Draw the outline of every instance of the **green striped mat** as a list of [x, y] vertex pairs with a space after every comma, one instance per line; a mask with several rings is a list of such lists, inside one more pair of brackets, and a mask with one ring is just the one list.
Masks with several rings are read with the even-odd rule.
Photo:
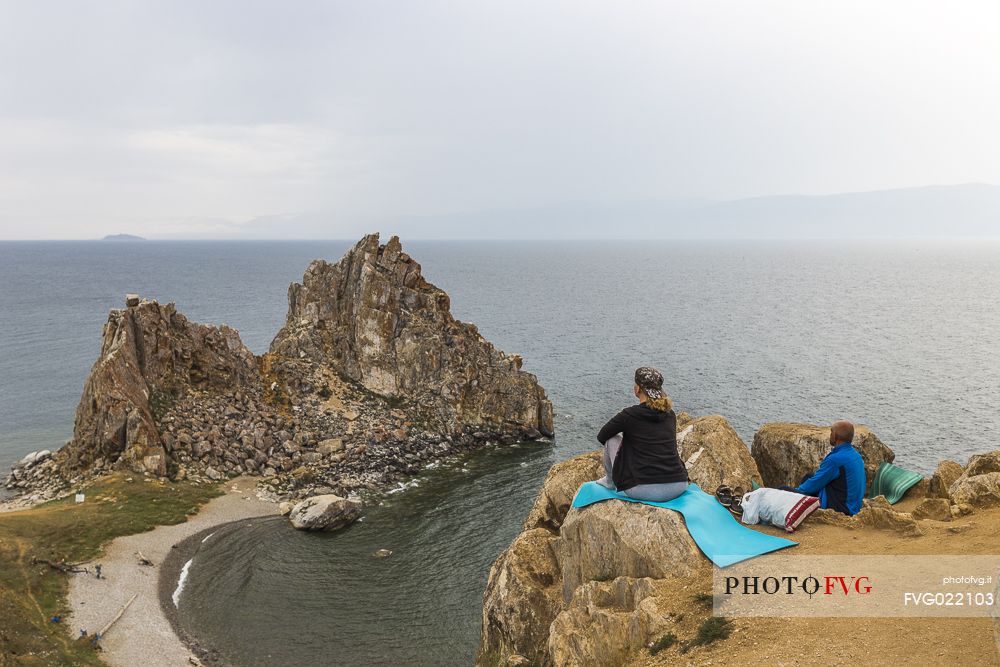
[[876, 472], [872, 482], [869, 497], [873, 498], [882, 494], [891, 505], [897, 503], [911, 487], [920, 482], [924, 478], [921, 474], [907, 470], [886, 462], [882, 462]]

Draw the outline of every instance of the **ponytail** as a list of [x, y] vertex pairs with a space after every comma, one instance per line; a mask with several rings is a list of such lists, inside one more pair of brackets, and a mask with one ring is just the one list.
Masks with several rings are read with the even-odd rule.
[[648, 399], [646, 403], [648, 406], [660, 412], [668, 412], [673, 408], [671, 399], [665, 395], [655, 399]]

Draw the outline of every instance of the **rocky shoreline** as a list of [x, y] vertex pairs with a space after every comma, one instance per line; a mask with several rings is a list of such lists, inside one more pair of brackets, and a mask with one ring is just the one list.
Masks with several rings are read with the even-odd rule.
[[448, 294], [424, 280], [419, 264], [403, 252], [397, 237], [382, 246], [376, 234], [365, 236], [334, 265], [318, 259], [308, 267], [302, 282], [290, 285], [287, 321], [265, 354], [257, 357], [244, 346], [235, 329], [191, 323], [170, 304], [163, 305], [128, 294], [125, 309], [111, 311], [104, 329], [101, 353], [85, 383], [75, 421], [73, 438], [57, 451], [32, 453], [15, 465], [4, 486], [18, 494], [11, 506], [33, 504], [86, 485], [88, 478], [123, 469], [164, 479], [215, 482], [242, 474], [260, 477], [262, 491], [282, 499], [383, 489], [445, 457], [489, 444], [543, 439], [552, 436], [552, 407], [534, 375], [521, 370], [521, 358], [498, 350], [471, 325], [452, 318]]
[[[603, 475], [599, 451], [560, 462], [551, 468], [519, 534], [492, 566], [483, 600], [481, 640], [477, 665], [554, 665], [699, 664], [713, 660], [711, 648], [688, 656], [671, 649], [654, 659], [647, 646], [669, 633], [678, 638], [696, 631], [691, 622], [697, 596], [711, 595], [712, 567], [692, 541], [678, 513], [641, 504], [606, 502], [575, 510], [569, 506], [580, 485]], [[916, 553], [996, 553], [996, 526], [1000, 518], [1000, 454], [1000, 450], [973, 456], [966, 465], [942, 460], [934, 474], [910, 489], [902, 503], [892, 506], [882, 496], [866, 499], [862, 512], [852, 517], [820, 509], [795, 533], [800, 545], [792, 552], [847, 553], [906, 552], [907, 540], [919, 541]], [[722, 416], [694, 418], [681, 413], [678, 418], [678, 442], [692, 481], [711, 493], [721, 483], [750, 489], [751, 480], [772, 485], [785, 484], [815, 467], [828, 450], [829, 429], [805, 424], [764, 424], [748, 449]], [[741, 640], [742, 659], [764, 659], [767, 647], [788, 639], [787, 626], [798, 623], [832, 642], [842, 634], [816, 623], [825, 619], [782, 619], [774, 636], [762, 632], [758, 627], [746, 627], [753, 637], [752, 646]], [[868, 469], [894, 460], [895, 454], [866, 428], [858, 428], [857, 445]], [[988, 618], [975, 647], [977, 658], [993, 656]], [[866, 632], [868, 625], [890, 620], [837, 619], [852, 632]], [[917, 634], [940, 633], [941, 618], [914, 624]], [[730, 647], [718, 649], [727, 665], [733, 658]], [[913, 646], [902, 644], [891, 647], [905, 657]], [[824, 652], [803, 661], [826, 662]], [[783, 531], [766, 526], [754, 526], [762, 531]]]

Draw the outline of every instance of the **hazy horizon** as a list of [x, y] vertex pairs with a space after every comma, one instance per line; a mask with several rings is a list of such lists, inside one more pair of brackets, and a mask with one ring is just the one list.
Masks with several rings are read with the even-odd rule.
[[[582, 1], [449, 3], [445, 2], [193, 2], [17, 3], [0, 3], [0, 239], [90, 239], [116, 233], [174, 239], [354, 238], [376, 228], [408, 238], [730, 238], [925, 237], [944, 227], [953, 236], [995, 236], [1000, 207], [997, 193], [969, 193], [968, 184], [999, 183], [1000, 43], [993, 35], [1000, 7], [983, 1], [950, 6], [929, 2], [840, 3], [821, 6], [792, 2], [615, 3]], [[967, 189], [931, 199], [911, 191], [935, 187]], [[906, 200], [858, 196], [906, 190]]]

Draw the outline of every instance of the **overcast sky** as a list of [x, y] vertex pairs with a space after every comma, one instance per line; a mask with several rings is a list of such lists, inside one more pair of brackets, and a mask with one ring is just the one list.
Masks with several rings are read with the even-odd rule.
[[[617, 204], [685, 198], [727, 199], [786, 193], [818, 194], [964, 182], [1000, 183], [1000, 6], [993, 2], [888, 1], [788, 2], [471, 1], [231, 2], [60, 2], [0, 0], [0, 238], [85, 238], [123, 231], [153, 237], [350, 237], [376, 227], [421, 236], [420, 220], [517, 209]], [[502, 229], [468, 229], [468, 236], [503, 236]]]

